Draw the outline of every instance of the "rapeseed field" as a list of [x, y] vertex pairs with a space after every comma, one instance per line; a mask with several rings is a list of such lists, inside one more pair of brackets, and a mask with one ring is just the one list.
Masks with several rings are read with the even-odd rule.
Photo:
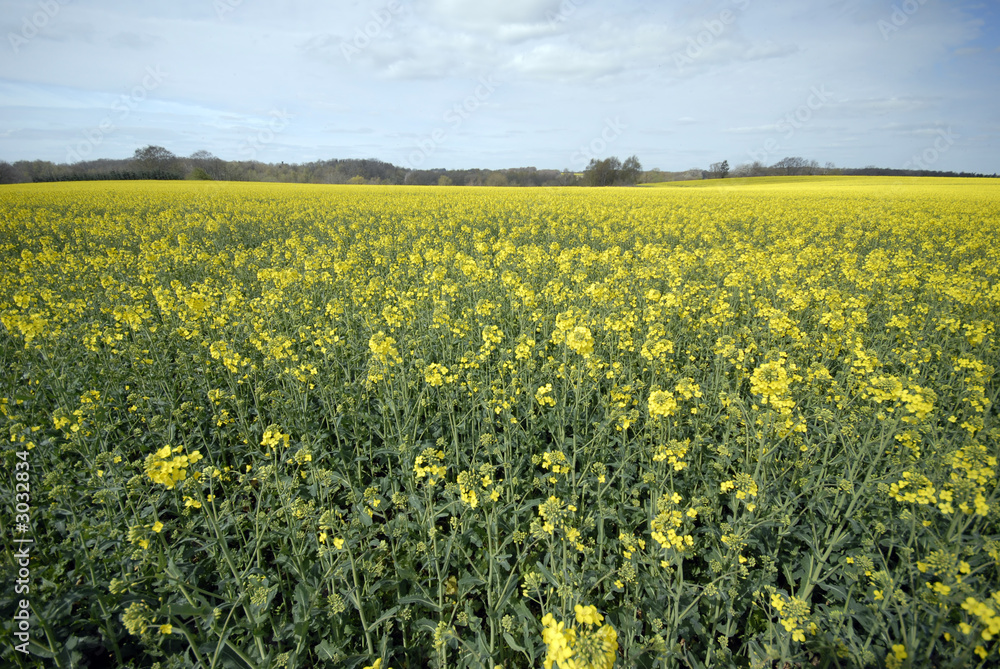
[[3, 575], [0, 659], [13, 666], [104, 667], [732, 667], [996, 667], [1000, 632], [1000, 528], [997, 318], [1000, 308], [1000, 184], [995, 180], [838, 177], [715, 181], [629, 189], [510, 189], [144, 182], [18, 185], [0, 188], [0, 406]]

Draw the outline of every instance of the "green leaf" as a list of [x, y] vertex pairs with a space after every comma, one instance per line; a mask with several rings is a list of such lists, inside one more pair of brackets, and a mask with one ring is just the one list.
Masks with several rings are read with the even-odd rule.
[[304, 621], [308, 621], [311, 607], [312, 592], [305, 583], [300, 582], [296, 585], [294, 593], [293, 619], [296, 623]]
[[337, 658], [340, 653], [336, 647], [331, 644], [326, 640], [321, 642], [321, 643], [314, 647], [314, 652], [320, 659], [327, 660], [333, 660]]
[[232, 667], [242, 669], [258, 669], [245, 660], [232, 648], [226, 645], [220, 651], [219, 656], [223, 661], [223, 666], [228, 667]]
[[181, 617], [193, 617], [203, 615], [204, 609], [200, 607], [183, 602], [179, 603], [168, 604], [166, 608], [166, 614]]
[[536, 561], [536, 565], [541, 573], [547, 580], [550, 584], [554, 585], [558, 585], [559, 582], [547, 567], [540, 561]]
[[486, 584], [484, 580], [478, 577], [470, 575], [467, 575], [458, 580], [459, 592], [467, 592], [468, 588]]
[[400, 605], [417, 604], [428, 608], [436, 612], [442, 611], [440, 606], [426, 597], [419, 595], [411, 595], [409, 596], [403, 597], [397, 600]]
[[514, 650], [518, 652], [526, 652], [524, 647], [518, 644], [509, 633], [503, 631], [503, 636], [509, 647]]
[[372, 623], [366, 628], [366, 632], [370, 632], [377, 628], [381, 623], [395, 615], [401, 607], [398, 605], [393, 607], [381, 615], [377, 620]]

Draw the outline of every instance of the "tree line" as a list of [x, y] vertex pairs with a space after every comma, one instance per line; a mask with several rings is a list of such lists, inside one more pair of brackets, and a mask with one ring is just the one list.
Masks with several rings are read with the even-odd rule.
[[874, 176], [991, 176], [964, 172], [889, 169], [870, 166], [858, 169], [836, 167], [829, 163], [821, 168], [816, 161], [795, 157], [787, 157], [769, 166], [757, 162], [730, 167], [727, 160], [714, 163], [706, 170], [696, 168], [679, 172], [668, 172], [657, 169], [644, 171], [635, 154], [622, 162], [616, 157], [593, 159], [582, 172], [524, 167], [494, 170], [484, 169], [411, 169], [375, 159], [335, 159], [296, 164], [223, 160], [206, 151], [199, 151], [187, 157], [179, 157], [163, 147], [151, 145], [136, 150], [132, 157], [124, 159], [102, 159], [66, 164], [40, 160], [9, 162], [0, 161], [0, 184], [89, 180], [180, 179], [335, 184], [436, 185], [538, 187], [583, 186], [620, 186], [669, 181], [742, 177], [838, 174]]

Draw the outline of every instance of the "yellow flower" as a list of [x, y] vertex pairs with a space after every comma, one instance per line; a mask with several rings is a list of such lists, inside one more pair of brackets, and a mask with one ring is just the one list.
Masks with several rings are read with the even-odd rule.
[[552, 390], [552, 384], [546, 384], [536, 389], [535, 398], [537, 403], [543, 406], [555, 406], [556, 402], [554, 398], [551, 396]]
[[282, 433], [278, 427], [274, 425], [270, 425], [265, 429], [260, 444], [271, 449], [276, 449], [279, 444], [281, 444], [288, 449], [290, 439], [290, 435]]
[[574, 608], [577, 623], [584, 624], [590, 624], [595, 625], [600, 624], [603, 620], [603, 616], [597, 612], [596, 606], [584, 606], [577, 604]]
[[343, 548], [345, 541], [344, 539], [339, 537], [335, 537], [333, 540], [333, 545], [334, 543], [335, 548], [339, 550]]
[[172, 624], [164, 624], [159, 626], [159, 633], [162, 635], [168, 635], [172, 634]]
[[202, 459], [200, 452], [196, 450], [187, 455], [175, 455], [171, 458], [174, 453], [179, 453], [183, 448], [179, 446], [173, 449], [169, 446], [165, 446], [145, 458], [145, 470], [148, 477], [156, 483], [160, 483], [169, 489], [174, 488], [176, 484], [186, 478], [188, 465], [193, 464]]
[[448, 368], [443, 365], [432, 363], [425, 368], [425, 379], [428, 384], [435, 387], [443, 385], [445, 383], [448, 372]]
[[673, 395], [668, 391], [659, 389], [653, 391], [648, 400], [648, 407], [651, 416], [667, 417], [676, 412], [678, 405]]
[[567, 345], [580, 355], [588, 356], [593, 352], [594, 340], [591, 331], [586, 326], [577, 326], [567, 335], [566, 340]]
[[154, 533], [158, 533], [161, 532], [164, 526], [162, 522], [158, 521], [153, 524], [152, 528], [151, 528]]

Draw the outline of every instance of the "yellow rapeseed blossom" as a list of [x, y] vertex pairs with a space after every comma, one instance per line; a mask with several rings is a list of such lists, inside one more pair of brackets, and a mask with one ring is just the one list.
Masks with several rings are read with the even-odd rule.
[[170, 446], [164, 446], [145, 459], [145, 472], [152, 481], [163, 485], [169, 489], [173, 489], [177, 483], [184, 480], [187, 476], [187, 467], [202, 459], [200, 452], [196, 450], [186, 455], [179, 454], [183, 448], [179, 446], [172, 449]]
[[566, 344], [577, 353], [583, 356], [588, 356], [593, 353], [594, 345], [594, 339], [589, 328], [582, 326], [575, 326], [566, 336]]
[[535, 399], [538, 404], [542, 406], [555, 406], [556, 402], [555, 398], [552, 395], [552, 384], [545, 384], [537, 389], [535, 393]]
[[678, 407], [678, 403], [672, 394], [668, 391], [660, 389], [656, 389], [650, 395], [648, 401], [648, 407], [650, 415], [654, 417], [667, 417], [675, 413]]
[[550, 669], [554, 666], [560, 669], [610, 669], [614, 665], [618, 649], [617, 634], [611, 626], [602, 624], [603, 617], [594, 606], [582, 606], [578, 604], [575, 608], [576, 626], [568, 628], [564, 622], [558, 621], [550, 612], [542, 618], [542, 638], [546, 646], [546, 655], [543, 665], [546, 669]]

